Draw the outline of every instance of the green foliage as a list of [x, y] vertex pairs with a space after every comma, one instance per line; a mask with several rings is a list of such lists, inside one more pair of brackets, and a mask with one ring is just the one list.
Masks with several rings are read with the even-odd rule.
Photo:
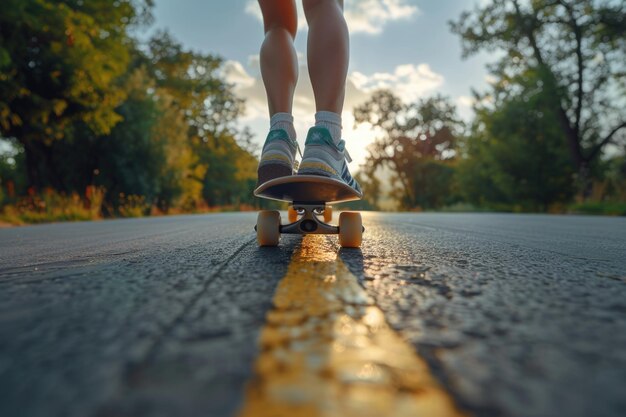
[[155, 201], [161, 190], [162, 181], [161, 174], [166, 168], [165, 142], [162, 136], [154, 135], [160, 114], [158, 104], [149, 97], [130, 97], [118, 110], [119, 114], [124, 118], [124, 122], [115, 126], [109, 135], [97, 139], [97, 144], [92, 150], [97, 149], [96, 162], [98, 176], [94, 179], [94, 183], [104, 186], [108, 193], [107, 201], [117, 202], [117, 196], [125, 194], [134, 195], [141, 195], [150, 202]]
[[[383, 136], [379, 138], [370, 146], [364, 174], [373, 179], [377, 170], [386, 168], [391, 171], [395, 185], [391, 193], [403, 209], [429, 209], [436, 208], [454, 202], [451, 194], [453, 174], [453, 161], [458, 137], [462, 134], [463, 124], [457, 116], [455, 107], [445, 97], [437, 96], [409, 104], [404, 104], [389, 91], [378, 91], [369, 101], [354, 109], [356, 123], [368, 123], [383, 132]], [[365, 185], [369, 192], [377, 194], [381, 191], [379, 182], [366, 181]], [[380, 196], [372, 197], [375, 205]]]
[[[98, 136], [84, 124], [76, 124], [70, 136], [47, 147], [55, 171], [49, 175], [56, 175], [65, 190], [81, 193], [89, 186], [93, 184], [104, 187], [107, 191], [106, 197], [108, 214], [120, 214], [116, 208], [122, 204], [120, 195], [142, 195], [149, 202], [156, 204], [161, 192], [167, 188], [163, 175], [169, 171], [167, 150], [168, 140], [182, 137], [180, 135], [171, 137], [161, 134], [162, 119], [172, 122], [160, 102], [147, 92], [151, 83], [143, 70], [139, 69], [129, 74], [124, 83], [128, 95], [126, 101], [115, 110], [124, 118], [106, 135]], [[177, 128], [184, 130], [186, 126], [181, 121]], [[186, 137], [182, 136], [183, 145]]]
[[380, 178], [370, 170], [369, 176], [364, 170], [360, 170], [355, 173], [354, 176], [356, 180], [360, 185], [363, 192], [363, 199], [347, 203], [344, 207], [347, 209], [358, 210], [380, 210], [380, 199], [382, 194]]
[[197, 146], [199, 160], [206, 165], [202, 194], [208, 206], [216, 206], [233, 204], [250, 203], [253, 189], [256, 181], [256, 170], [257, 160], [251, 155], [239, 147], [233, 137], [223, 136], [219, 138], [213, 138]]
[[626, 216], [626, 156], [623, 154], [614, 157], [603, 162], [602, 173], [602, 178], [598, 180], [594, 181], [590, 198], [585, 201], [573, 204], [568, 207], [569, 211], [573, 213], [584, 214], [614, 215]]
[[206, 204], [210, 206], [252, 204], [252, 192], [256, 178], [256, 159], [238, 144], [235, 136], [246, 137], [246, 133], [238, 131], [235, 126], [235, 121], [243, 109], [243, 102], [234, 96], [231, 86], [225, 84], [219, 74], [222, 62], [218, 57], [186, 51], [166, 33], [159, 33], [149, 43], [149, 54], [147, 58], [151, 65], [145, 65], [155, 82], [156, 90], [159, 96], [169, 96], [169, 106], [178, 111], [185, 123], [186, 143], [178, 143], [178, 150], [185, 149], [188, 154], [180, 160], [179, 169], [184, 164], [190, 168], [183, 178], [192, 178], [198, 185], [187, 184], [184, 199], [188, 204], [199, 197], [190, 193], [200, 193]]
[[457, 175], [460, 193], [466, 201], [479, 206], [485, 206], [500, 210], [527, 211], [546, 211], [555, 204], [565, 204], [570, 200], [574, 192], [572, 179], [575, 173], [567, 155], [567, 148], [553, 110], [553, 97], [537, 87], [533, 74], [525, 74], [527, 86], [521, 94], [503, 98], [492, 106], [477, 108], [477, 118], [473, 126], [472, 133], [465, 143], [465, 158], [460, 162]]
[[[142, 9], [134, 1], [126, 0], [55, 1], [49, 0], [5, 0], [0, 5], [0, 134], [5, 137], [15, 137], [25, 146], [30, 184], [39, 187], [47, 185], [47, 171], [51, 162], [44, 146], [64, 138], [77, 122], [83, 123], [96, 134], [107, 134], [122, 117], [115, 111], [126, 95], [117, 80], [126, 72], [130, 57], [127, 29], [141, 20], [145, 15], [137, 12]], [[151, 2], [143, 3], [145, 9]], [[53, 184], [60, 189], [60, 183]]]
[[583, 203], [576, 203], [569, 206], [569, 212], [576, 214], [600, 215], [619, 216], [626, 216], [626, 202], [612, 202], [592, 201], [588, 201]]
[[[415, 197], [414, 207], [419, 207], [423, 209], [432, 209], [441, 208], [454, 203], [458, 198], [454, 191], [455, 186], [454, 182], [455, 166], [449, 160], [443, 161], [432, 159], [426, 159], [415, 164], [413, 168], [412, 176], [415, 189], [413, 193]], [[403, 201], [401, 205], [406, 206], [413, 203], [410, 201]]]
[[606, 168], [604, 169], [603, 188], [603, 196], [599, 196], [599, 197], [616, 201], [626, 202], [626, 153], [626, 148], [621, 155], [612, 158], [606, 161]]
[[236, 120], [243, 108], [243, 102], [235, 97], [230, 86], [225, 83], [220, 72], [222, 61], [216, 56], [186, 50], [166, 32], [160, 32], [143, 47], [132, 37], [130, 29], [150, 21], [152, 0], [28, 1], [7, 0], [0, 5], [0, 136], [15, 138], [12, 148], [22, 150], [16, 163], [6, 164], [7, 158], [0, 160], [0, 179], [6, 200], [9, 180], [24, 194], [27, 186], [34, 190], [50, 187], [68, 195], [83, 195], [89, 187], [98, 186], [106, 190], [104, 207], [106, 214], [128, 216], [148, 213], [153, 208], [164, 213], [173, 208], [193, 211], [208, 205], [253, 204], [251, 191], [256, 179], [256, 159], [237, 142], [239, 137], [244, 145], [249, 135], [236, 129]]
[[547, 95], [553, 98], [550, 107], [555, 126], [559, 128], [578, 178], [577, 184], [584, 198], [589, 196], [593, 167], [609, 143], [617, 144], [626, 142], [626, 3], [612, 0], [494, 0], [476, 7], [472, 12], [464, 12], [457, 21], [451, 24], [452, 30], [461, 36], [465, 57], [482, 51], [502, 52], [501, 57], [490, 69], [497, 80], [495, 94], [499, 96], [517, 95], [527, 87], [518, 81], [530, 70], [538, 77], [538, 87]]

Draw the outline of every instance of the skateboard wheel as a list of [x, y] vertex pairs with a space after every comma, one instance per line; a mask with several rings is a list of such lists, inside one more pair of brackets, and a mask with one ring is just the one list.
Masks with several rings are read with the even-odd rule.
[[339, 242], [342, 247], [347, 247], [356, 248], [360, 247], [362, 240], [362, 220], [360, 212], [342, 212], [339, 216]]
[[256, 231], [257, 229], [257, 241], [259, 246], [278, 246], [280, 235], [280, 213], [277, 211], [262, 211], [258, 213]]
[[289, 206], [288, 211], [288, 219], [290, 223], [292, 223], [296, 222], [298, 218], [298, 214], [296, 210], [292, 207], [294, 206]]
[[333, 210], [331, 206], [325, 206], [323, 216], [324, 222], [329, 223], [332, 221], [333, 214]]

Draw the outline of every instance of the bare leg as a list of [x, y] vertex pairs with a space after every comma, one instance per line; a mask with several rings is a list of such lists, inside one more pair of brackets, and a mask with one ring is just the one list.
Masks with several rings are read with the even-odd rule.
[[297, 29], [297, 14], [294, 0], [259, 0], [264, 20], [265, 39], [261, 47], [260, 58], [261, 72], [266, 91], [270, 116], [280, 112], [291, 113], [293, 97], [298, 75], [297, 55], [293, 43]]
[[303, 0], [303, 5], [309, 28], [307, 44], [307, 54], [309, 74], [314, 92], [317, 111], [326, 111], [341, 114], [345, 95], [345, 84], [349, 62], [349, 32], [343, 14], [343, 0]]
[[[342, 129], [342, 112], [345, 94], [345, 85], [349, 61], [349, 34], [343, 14], [343, 0], [303, 0], [304, 11], [309, 27], [308, 43], [307, 45], [309, 74], [314, 92], [316, 105], [315, 126], [309, 129], [302, 161], [299, 166], [298, 175], [315, 175], [329, 177], [342, 181], [360, 194], [361, 190], [359, 184], [350, 174], [347, 165], [351, 160], [345, 148], [345, 141], [341, 139]], [[343, 154], [344, 158], [338, 158], [339, 154]]]
[[259, 185], [276, 178], [293, 175], [297, 145], [292, 113], [292, 105], [294, 92], [298, 76], [298, 67], [296, 51], [293, 44], [297, 29], [297, 16], [295, 0], [259, 0], [264, 22], [265, 36], [260, 53], [261, 72], [266, 91], [270, 116], [270, 129], [263, 148], [257, 172]]

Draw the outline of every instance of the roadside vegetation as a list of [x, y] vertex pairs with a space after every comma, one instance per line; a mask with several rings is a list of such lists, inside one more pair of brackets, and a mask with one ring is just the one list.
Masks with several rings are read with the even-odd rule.
[[465, 57], [481, 52], [498, 52], [490, 66], [490, 91], [474, 91], [475, 119], [465, 125], [459, 120], [454, 104], [445, 97], [433, 97], [413, 103], [403, 103], [390, 92], [381, 92], [355, 110], [356, 123], [368, 123], [381, 131], [380, 139], [371, 147], [362, 178], [367, 197], [374, 206], [378, 205], [385, 184], [375, 173], [389, 173], [392, 180], [390, 191], [400, 210], [445, 210], [456, 207], [477, 210], [624, 215], [626, 211], [626, 8], [624, 2], [580, 0], [493, 0], [464, 14], [450, 24], [451, 30], [461, 38]]
[[[221, 57], [187, 50], [165, 31], [144, 42], [133, 34], [151, 24], [152, 0], [29, 1], [7, 0], [0, 5], [0, 222], [15, 224], [229, 210], [256, 209], [272, 203], [251, 196], [256, 179], [257, 152], [249, 132], [241, 129], [238, 121], [246, 105], [223, 79]], [[475, 118], [469, 123], [460, 119], [452, 100], [438, 95], [412, 103], [404, 103], [390, 91], [380, 91], [354, 110], [356, 124], [367, 124], [380, 133], [358, 175], [367, 198], [352, 207], [366, 209], [539, 212], [626, 215], [626, 6], [622, 2], [582, 0], [493, 0], [451, 21], [450, 28], [461, 39], [466, 57], [481, 52], [497, 52], [491, 66], [490, 91], [474, 91]]]

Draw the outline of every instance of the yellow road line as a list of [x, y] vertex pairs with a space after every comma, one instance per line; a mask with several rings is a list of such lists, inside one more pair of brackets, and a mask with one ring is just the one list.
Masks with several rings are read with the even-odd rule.
[[260, 336], [261, 352], [255, 364], [255, 375], [248, 385], [245, 401], [239, 417], [326, 417], [461, 416], [447, 393], [434, 381], [424, 361], [417, 356], [413, 348], [388, 326], [382, 312], [372, 301], [323, 236], [309, 235], [304, 237], [301, 247], [294, 253], [287, 272], [277, 288], [274, 300], [274, 308], [267, 316], [267, 322]]

